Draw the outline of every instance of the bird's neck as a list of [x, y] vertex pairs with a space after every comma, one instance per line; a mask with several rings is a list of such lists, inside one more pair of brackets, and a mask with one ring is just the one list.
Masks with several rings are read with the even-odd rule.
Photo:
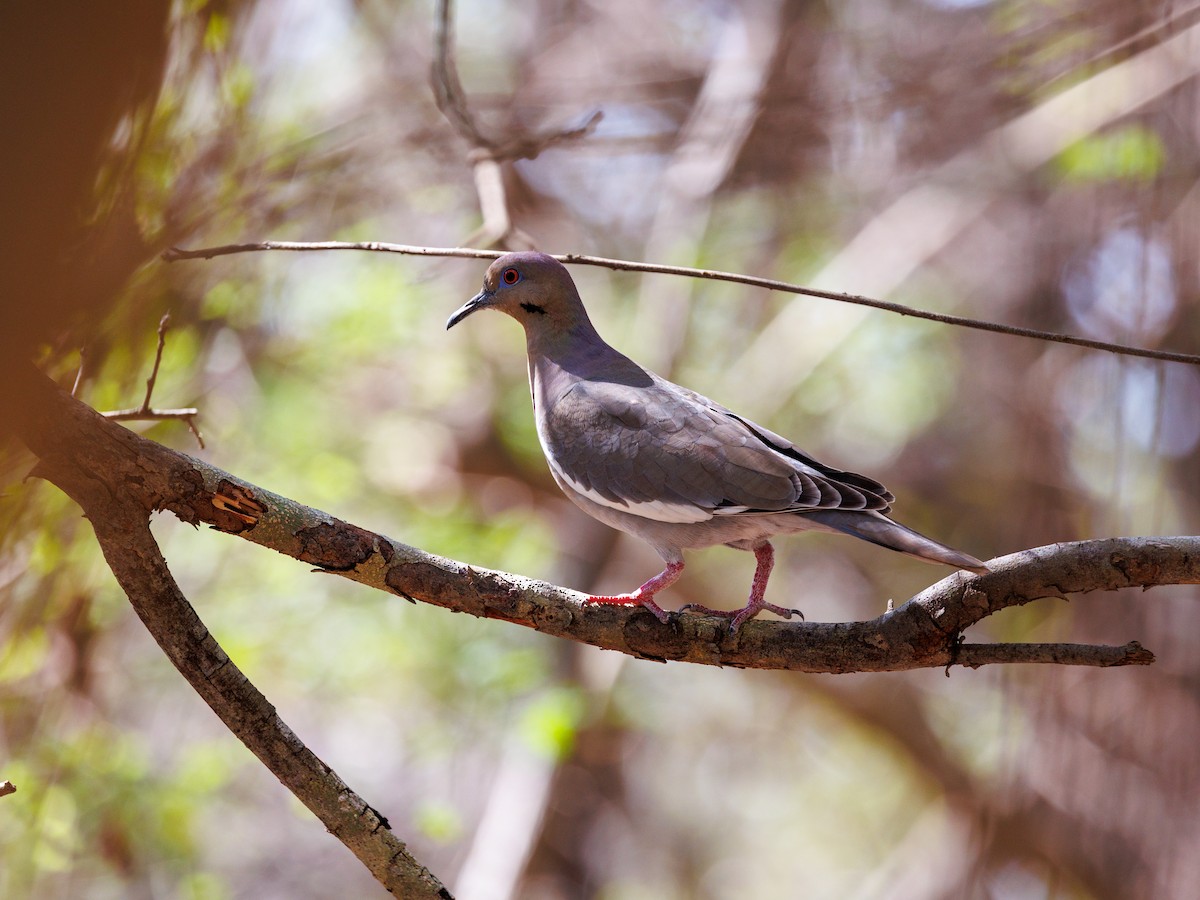
[[562, 323], [545, 323], [553, 327], [526, 327], [527, 351], [530, 359], [544, 357], [553, 360], [566, 367], [572, 366], [573, 361], [590, 359], [616, 352], [604, 342], [585, 314]]
[[535, 409], [545, 413], [579, 381], [611, 381], [627, 384], [646, 386], [652, 382], [652, 375], [603, 341], [586, 319], [581, 330], [571, 333], [558, 332], [555, 340], [537, 339], [527, 333], [527, 342], [530, 386]]
[[530, 385], [535, 407], [544, 410], [552, 406], [574, 383], [589, 378], [609, 360], [619, 354], [603, 341], [586, 316], [565, 329], [542, 330], [526, 329]]

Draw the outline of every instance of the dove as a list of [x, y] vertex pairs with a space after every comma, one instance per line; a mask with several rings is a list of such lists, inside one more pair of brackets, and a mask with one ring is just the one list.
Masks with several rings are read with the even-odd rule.
[[678, 579], [685, 568], [683, 551], [718, 545], [754, 552], [756, 567], [747, 604], [734, 612], [690, 606], [701, 613], [728, 616], [733, 633], [763, 610], [788, 618], [800, 612], [768, 603], [764, 596], [775, 558], [771, 537], [809, 531], [842, 533], [927, 561], [980, 573], [988, 571], [980, 560], [922, 535], [888, 517], [895, 496], [873, 478], [824, 465], [783, 437], [699, 394], [654, 374], [607, 344], [592, 325], [569, 271], [553, 257], [533, 251], [500, 256], [488, 267], [481, 291], [448, 317], [447, 330], [479, 310], [497, 310], [519, 321], [525, 333], [536, 433], [553, 478], [565, 495], [591, 517], [646, 541], [662, 558], [666, 568], [630, 593], [589, 597], [592, 603], [641, 605], [664, 623], [670, 617], [654, 598]]

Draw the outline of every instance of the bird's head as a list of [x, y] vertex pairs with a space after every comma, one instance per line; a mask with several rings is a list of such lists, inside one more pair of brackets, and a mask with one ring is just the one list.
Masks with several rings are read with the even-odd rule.
[[574, 282], [565, 267], [550, 256], [536, 252], [517, 252], [503, 255], [492, 263], [486, 272], [482, 290], [450, 316], [445, 327], [449, 329], [479, 309], [494, 309], [510, 315], [525, 327], [527, 334], [548, 333], [565, 333], [587, 319]]

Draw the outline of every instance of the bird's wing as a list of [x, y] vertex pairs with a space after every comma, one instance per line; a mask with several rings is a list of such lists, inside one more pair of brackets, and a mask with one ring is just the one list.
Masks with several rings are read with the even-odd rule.
[[[697, 393], [686, 388], [668, 383], [673, 388], [681, 394], [721, 415], [727, 416], [737, 421], [767, 446], [800, 464], [812, 473], [835, 484], [849, 487], [868, 495], [868, 505], [864, 508], [886, 513], [896, 497], [879, 481], [857, 473], [837, 469], [820, 462], [797, 447], [789, 440], [743, 417]], [[846, 510], [852, 507], [843, 506]]]
[[719, 515], [744, 515], [826, 509], [886, 511], [892, 496], [874, 480], [825, 467], [784, 440], [697, 394], [657, 378], [650, 386], [634, 386], [606, 381], [579, 381], [543, 412], [537, 429], [549, 463], [558, 479], [593, 502], [662, 522], [697, 523]]

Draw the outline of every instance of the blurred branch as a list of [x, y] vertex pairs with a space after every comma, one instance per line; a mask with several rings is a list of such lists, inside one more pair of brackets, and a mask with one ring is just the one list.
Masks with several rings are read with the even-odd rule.
[[41, 375], [28, 369], [28, 392], [16, 409], [18, 435], [40, 458], [33, 474], [54, 483], [80, 505], [93, 527], [107, 562], [141, 620], [174, 665], [226, 725], [293, 794], [397, 897], [448, 900], [450, 893], [409, 854], [403, 842], [392, 833], [386, 819], [349, 788], [332, 769], [313, 754], [279, 716], [274, 708], [227, 656], [178, 587], [149, 528], [149, 515], [165, 501], [163, 478], [180, 475], [177, 455], [116, 425], [60, 391]]
[[[858, 295], [808, 288], [784, 281], [722, 271], [622, 260], [575, 254], [561, 254], [554, 257], [564, 263], [598, 266], [620, 271], [631, 271], [673, 275], [742, 284], [780, 292], [813, 297], [873, 308], [905, 316], [954, 326], [1066, 344], [1128, 356], [1200, 365], [1200, 355], [1143, 348], [1089, 339], [1071, 335], [997, 323], [965, 317], [937, 313]], [[448, 257], [491, 260], [503, 255], [501, 251], [465, 248], [439, 248], [381, 242], [346, 242], [334, 241], [312, 242], [264, 241], [255, 243], [231, 244], [191, 250], [174, 247], [163, 252], [162, 259], [167, 262], [194, 259], [206, 259], [245, 252], [350, 250], [393, 253], [431, 257]]]
[[439, 557], [307, 507], [116, 426], [43, 379], [26, 394], [36, 401], [36, 415], [18, 423], [29, 447], [44, 460], [36, 474], [69, 486], [73, 477], [138, 506], [143, 514], [166, 508], [190, 524], [204, 522], [332, 573], [410, 599], [481, 617], [501, 619], [554, 635], [648, 659], [682, 661], [712, 665], [832, 673], [878, 671], [1016, 661], [1098, 666], [1149, 664], [1152, 655], [1131, 644], [1123, 648], [1050, 644], [1009, 645], [1008, 658], [990, 645], [977, 650], [959, 640], [963, 630], [999, 610], [1044, 598], [1097, 590], [1200, 582], [1200, 537], [1126, 538], [1052, 545], [991, 560], [989, 575], [952, 574], [903, 605], [871, 621], [847, 623], [748, 622], [737, 635], [730, 635], [723, 619], [692, 613], [675, 613], [663, 624], [642, 608], [589, 604], [585, 595], [558, 586]]
[[0, 783], [0, 797], [7, 796], [16, 793], [17, 789], [12, 782], [7, 780]]
[[1059, 84], [1079, 77], [1079, 73], [1088, 71], [1111, 61], [1130, 50], [1139, 53], [1169, 38], [1172, 34], [1193, 26], [1200, 10], [1200, 4], [1193, 4], [1181, 9], [1171, 9], [1169, 14], [1134, 33], [1105, 47], [1082, 61], [1072, 62], [1067, 69], [1041, 86], [1043, 92], [1050, 90]]
[[1123, 646], [1096, 646], [1059, 643], [1033, 644], [966, 644], [960, 647], [952, 663], [973, 668], [991, 664], [1032, 663], [1049, 663], [1092, 666], [1148, 665], [1154, 662], [1154, 655], [1135, 640]]
[[[697, 258], [719, 191], [734, 167], [762, 109], [762, 98], [774, 63], [789, 30], [781, 22], [781, 2], [761, 0], [757, 3], [731, 6], [713, 43], [706, 74], [661, 178], [653, 216], [642, 255], [657, 260]], [[651, 336], [638, 350], [638, 357], [664, 376], [671, 377], [677, 356], [685, 344], [691, 321], [686, 312], [695, 282], [675, 279], [665, 284], [643, 280], [638, 295], [636, 333]]]
[[[813, 278], [819, 288], [852, 284], [869, 294], [888, 295], [953, 242], [1023, 178], [1048, 163], [1074, 143], [1134, 113], [1140, 108], [1200, 74], [1200, 25], [1192, 25], [1157, 44], [1065, 89], [983, 135], [976, 143], [935, 168], [869, 220]], [[812, 333], [822, 352], [815, 347], [798, 346], [798, 336], [812, 331], [803, 307], [791, 305], [778, 312], [734, 364], [740, 382], [751, 389], [765, 382], [796, 384], [849, 335], [862, 316], [848, 314]], [[1196, 356], [1098, 346], [1101, 342], [1066, 336], [1051, 337], [1028, 330], [978, 324], [952, 317], [937, 319], [932, 320], [1062, 342], [1148, 358], [1198, 364]], [[771, 403], [783, 403], [784, 392], [775, 392], [753, 408], [755, 415], [769, 415]]]
[[491, 149], [495, 146], [477, 127], [474, 117], [468, 108], [465, 94], [458, 75], [454, 47], [453, 13], [451, 0], [439, 0], [437, 7], [435, 39], [435, 54], [432, 69], [432, 84], [436, 105], [457, 132], [475, 147]]
[[435, 33], [435, 55], [432, 71], [432, 84], [436, 105], [459, 134], [472, 145], [476, 158], [485, 158], [497, 161], [510, 161], [535, 158], [548, 148], [581, 139], [589, 135], [604, 117], [602, 111], [594, 110], [581, 125], [568, 128], [547, 130], [536, 134], [497, 141], [487, 137], [478, 126], [473, 113], [470, 109], [458, 75], [454, 49], [453, 14], [453, 0], [439, 0], [437, 7], [437, 25]]
[[533, 159], [552, 146], [579, 140], [591, 133], [602, 119], [602, 111], [594, 111], [582, 125], [499, 141], [487, 137], [478, 126], [459, 79], [454, 49], [453, 0], [439, 0], [437, 6], [434, 59], [431, 76], [436, 105], [453, 127], [473, 147], [467, 158], [472, 163], [483, 222], [482, 227], [468, 239], [467, 243], [482, 242], [488, 245], [534, 247], [534, 240], [514, 225], [509, 213], [501, 163], [521, 159]]
[[[949, 748], [929, 721], [937, 714], [911, 692], [879, 681], [872, 686], [852, 686], [829, 678], [812, 681], [807, 687], [863, 727], [881, 732], [908, 756], [910, 764], [937, 788], [928, 801], [927, 812], [893, 846], [889, 858], [874, 866], [855, 897], [966, 897], [978, 894], [980, 868], [995, 873], [1016, 860], [1043, 859], [1096, 896], [1109, 896], [1113, 884], [1143, 883], [1148, 861], [1111, 836], [1099, 833], [1087, 819], [1026, 784], [1027, 795], [993, 773], [982, 777]], [[924, 848], [937, 844], [945, 863], [935, 868], [913, 863], [913, 855], [920, 857]], [[1084, 847], [1070, 837], [1083, 833], [1099, 844]], [[1036, 746], [1037, 735], [1025, 737]]]
[[[103, 412], [100, 414], [114, 421], [138, 421], [182, 419], [196, 439], [201, 449], [205, 447], [203, 439], [195, 424], [194, 418], [199, 414], [197, 408], [164, 409], [153, 409], [150, 404], [161, 364], [165, 343], [165, 336], [170, 324], [170, 314], [163, 314], [157, 330], [157, 345], [155, 359], [151, 373], [146, 382], [146, 392], [142, 404], [137, 408]], [[71, 395], [75, 396], [80, 381], [83, 375], [83, 359], [81, 354], [81, 363]]]

